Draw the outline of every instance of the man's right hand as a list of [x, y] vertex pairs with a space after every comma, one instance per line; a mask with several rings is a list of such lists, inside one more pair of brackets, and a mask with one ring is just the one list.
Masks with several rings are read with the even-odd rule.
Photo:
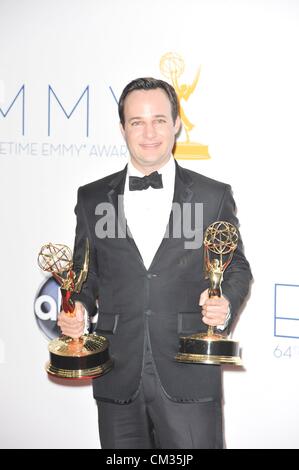
[[84, 331], [85, 322], [84, 317], [85, 308], [81, 302], [75, 301], [75, 309], [71, 317], [70, 314], [63, 311], [58, 315], [58, 321], [57, 323], [61, 330], [63, 334], [72, 338], [76, 339], [82, 336]]

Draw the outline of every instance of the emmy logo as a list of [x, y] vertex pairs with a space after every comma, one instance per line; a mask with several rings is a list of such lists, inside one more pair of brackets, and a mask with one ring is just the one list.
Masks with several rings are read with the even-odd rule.
[[188, 118], [185, 112], [182, 104], [182, 100], [187, 101], [197, 86], [200, 75], [200, 67], [197, 71], [193, 82], [189, 85], [185, 83], [179, 83], [179, 77], [184, 73], [185, 65], [183, 58], [179, 54], [168, 52], [161, 57], [160, 62], [160, 72], [168, 79], [170, 79], [180, 102], [180, 114], [186, 138], [185, 142], [177, 142], [175, 147], [174, 154], [176, 159], [188, 159], [192, 160], [209, 159], [208, 146], [195, 142], [190, 141], [190, 133], [194, 127], [194, 126]]
[[[109, 343], [106, 337], [93, 334], [85, 334], [76, 340], [66, 336], [62, 336], [49, 342], [50, 361], [46, 364], [46, 369], [49, 374], [65, 379], [82, 379], [98, 377], [109, 371], [112, 367], [113, 363], [109, 355]], [[48, 243], [41, 248], [38, 257], [38, 265], [43, 271], [50, 272], [55, 279], [59, 283], [62, 297], [62, 308], [65, 313], [70, 316], [74, 316], [75, 304], [72, 298], [72, 293], [80, 293], [83, 283], [87, 280], [89, 261], [89, 244], [87, 239], [84, 260], [82, 269], [77, 274], [73, 269], [72, 251], [65, 245]]]
[[[236, 227], [230, 223], [225, 221], [218, 221], [211, 224], [206, 230], [204, 239], [205, 269], [205, 276], [209, 279], [210, 285], [208, 292], [210, 297], [221, 297], [222, 293], [221, 285], [223, 280], [223, 274], [225, 270], [231, 262], [238, 243], [238, 233]], [[203, 333], [198, 333], [188, 337], [181, 337], [180, 340], [179, 352], [176, 356], [176, 360], [180, 362], [199, 363], [215, 365], [226, 364], [238, 366], [243, 365], [240, 356], [238, 342], [228, 339], [221, 334], [214, 332], [214, 327], [209, 326], [207, 332]]]

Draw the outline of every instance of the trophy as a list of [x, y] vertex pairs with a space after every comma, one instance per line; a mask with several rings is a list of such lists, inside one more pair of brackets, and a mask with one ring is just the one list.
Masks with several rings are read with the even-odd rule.
[[197, 87], [200, 76], [200, 67], [197, 71], [192, 82], [186, 83], [185, 80], [179, 80], [183, 74], [185, 69], [185, 63], [183, 58], [178, 53], [168, 52], [160, 58], [160, 71], [166, 78], [170, 80], [175, 90], [180, 103], [180, 115], [186, 139], [184, 142], [177, 141], [174, 150], [174, 155], [176, 159], [186, 159], [190, 160], [206, 159], [210, 159], [207, 145], [196, 142], [190, 140], [190, 133], [195, 126], [190, 121], [183, 107], [183, 99], [186, 103]]
[[[105, 337], [92, 334], [85, 334], [76, 340], [64, 335], [49, 342], [50, 361], [46, 365], [46, 369], [49, 374], [60, 378], [69, 379], [82, 379], [99, 377], [110, 370], [113, 366], [113, 362], [109, 356], [109, 342]], [[48, 243], [41, 248], [38, 257], [38, 265], [43, 271], [50, 272], [61, 287], [62, 303], [63, 310], [70, 316], [74, 315], [75, 304], [71, 297], [73, 292], [79, 293], [87, 277], [89, 261], [89, 244], [87, 238], [83, 267], [77, 275], [73, 270], [72, 252], [66, 245]]]
[[[214, 327], [209, 326], [207, 332], [194, 334], [188, 337], [180, 337], [179, 352], [176, 356], [176, 360], [180, 362], [211, 364], [215, 365], [226, 364], [241, 366], [241, 362], [238, 342], [228, 339], [224, 336], [214, 331]], [[221, 286], [224, 271], [230, 263], [233, 257], [233, 253], [237, 246], [238, 240], [238, 234], [235, 226], [225, 221], [217, 221], [210, 225], [205, 232], [204, 245], [205, 273], [210, 282], [209, 293], [209, 297], [221, 297], [222, 293]]]

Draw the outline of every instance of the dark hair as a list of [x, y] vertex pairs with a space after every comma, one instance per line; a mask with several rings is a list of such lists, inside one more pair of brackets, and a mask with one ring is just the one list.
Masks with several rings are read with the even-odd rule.
[[123, 91], [119, 100], [118, 107], [118, 111], [121, 124], [124, 126], [125, 121], [124, 114], [124, 106], [125, 100], [128, 94], [136, 90], [149, 90], [161, 88], [166, 94], [169, 99], [171, 106], [171, 112], [174, 123], [179, 113], [179, 102], [175, 90], [171, 85], [164, 81], [150, 77], [145, 78], [139, 78], [132, 81], [125, 87]]

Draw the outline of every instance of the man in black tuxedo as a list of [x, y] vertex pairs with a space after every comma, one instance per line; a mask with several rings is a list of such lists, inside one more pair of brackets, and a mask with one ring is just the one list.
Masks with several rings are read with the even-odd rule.
[[179, 336], [207, 330], [207, 325], [213, 325], [229, 334], [238, 311], [248, 292], [251, 279], [250, 267], [244, 255], [241, 237], [231, 263], [224, 274], [222, 298], [208, 298], [208, 280], [204, 277], [202, 233], [212, 222], [224, 220], [238, 226], [233, 199], [230, 186], [178, 166], [172, 155], [176, 135], [180, 129], [179, 106], [175, 90], [167, 82], [150, 78], [139, 78], [126, 85], [119, 102], [120, 127], [130, 153], [130, 161], [123, 170], [80, 188], [76, 207], [77, 223], [74, 257], [76, 267], [81, 268], [87, 236], [90, 244], [90, 265], [88, 277], [81, 292], [76, 298], [76, 317], [71, 318], [61, 311], [58, 322], [64, 334], [74, 337], [80, 337], [85, 326], [84, 309], [91, 316], [97, 312], [97, 301], [100, 308], [96, 331], [109, 339], [115, 368], [103, 376], [93, 380], [94, 396], [98, 403], [100, 437], [102, 448], [223, 448], [221, 366], [177, 363], [174, 358], [178, 350]]

